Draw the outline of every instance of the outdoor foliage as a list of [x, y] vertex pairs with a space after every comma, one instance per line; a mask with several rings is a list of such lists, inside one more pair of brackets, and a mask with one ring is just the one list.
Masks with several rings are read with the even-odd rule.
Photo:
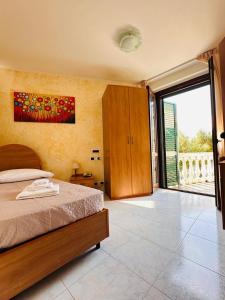
[[213, 150], [212, 141], [212, 137], [211, 133], [200, 130], [193, 139], [186, 136], [181, 132], [179, 132], [179, 139], [178, 137], [179, 143], [179, 151], [180, 153], [195, 152], [212, 152]]

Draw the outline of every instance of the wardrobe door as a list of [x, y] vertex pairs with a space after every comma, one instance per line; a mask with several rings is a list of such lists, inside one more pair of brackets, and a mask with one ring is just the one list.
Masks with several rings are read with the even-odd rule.
[[110, 135], [110, 165], [111, 187], [111, 198], [120, 198], [127, 197], [132, 195], [131, 174], [131, 169], [130, 136], [129, 109], [128, 88], [119, 86], [109, 86], [109, 105], [110, 109], [109, 113], [110, 117], [109, 119]]
[[139, 195], [150, 194], [152, 191], [151, 164], [150, 161], [150, 140], [149, 117], [149, 111], [148, 94], [146, 89], [140, 88], [129, 88], [130, 112], [130, 119], [131, 141], [131, 153], [132, 175], [132, 187], [133, 195]]

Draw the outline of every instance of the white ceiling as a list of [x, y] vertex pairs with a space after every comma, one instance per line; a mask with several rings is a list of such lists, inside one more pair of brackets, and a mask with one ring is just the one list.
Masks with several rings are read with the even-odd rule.
[[[225, 35], [225, 0], [106, 0], [0, 0], [0, 66], [28, 71], [53, 72], [86, 77], [102, 78], [111, 80], [138, 81], [151, 77], [194, 57], [202, 52], [214, 47], [219, 40]], [[116, 32], [128, 24], [136, 27], [142, 32], [143, 44], [135, 53], [125, 53], [119, 50], [114, 41]]]

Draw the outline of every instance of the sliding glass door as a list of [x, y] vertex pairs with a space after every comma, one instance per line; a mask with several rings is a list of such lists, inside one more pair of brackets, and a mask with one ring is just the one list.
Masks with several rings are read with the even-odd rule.
[[211, 99], [209, 74], [201, 77], [197, 83], [193, 82], [185, 87], [179, 86], [175, 89], [171, 88], [164, 93], [157, 95], [158, 107], [159, 138], [160, 140], [160, 186], [166, 188], [208, 195], [215, 196], [214, 156], [212, 123]]

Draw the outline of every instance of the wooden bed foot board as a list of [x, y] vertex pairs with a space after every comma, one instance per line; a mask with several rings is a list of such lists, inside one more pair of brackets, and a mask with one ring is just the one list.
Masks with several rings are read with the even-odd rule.
[[96, 245], [96, 249], [100, 249], [100, 242], [109, 236], [108, 210], [104, 208], [101, 212], [85, 218], [37, 238], [34, 239], [0, 254], [0, 300], [8, 300], [53, 272], [90, 248]]

